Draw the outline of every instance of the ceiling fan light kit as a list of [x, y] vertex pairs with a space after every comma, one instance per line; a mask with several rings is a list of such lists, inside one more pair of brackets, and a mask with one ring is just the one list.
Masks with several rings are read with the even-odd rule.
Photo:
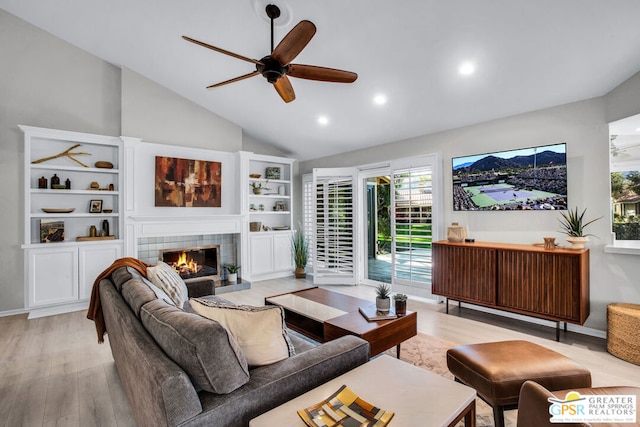
[[296, 64], [290, 64], [306, 46], [316, 33], [316, 26], [308, 20], [302, 20], [291, 30], [285, 36], [274, 49], [274, 22], [281, 14], [280, 8], [273, 4], [268, 4], [265, 9], [266, 13], [270, 20], [271, 26], [271, 54], [257, 60], [211, 45], [183, 35], [182, 38], [190, 42], [226, 55], [254, 64], [257, 70], [228, 80], [208, 86], [207, 89], [215, 88], [249, 78], [261, 74], [269, 83], [273, 84], [276, 91], [285, 102], [292, 102], [295, 98], [295, 93], [291, 83], [287, 76], [304, 79], [328, 82], [351, 83], [357, 79], [357, 73], [331, 68], [310, 65]]

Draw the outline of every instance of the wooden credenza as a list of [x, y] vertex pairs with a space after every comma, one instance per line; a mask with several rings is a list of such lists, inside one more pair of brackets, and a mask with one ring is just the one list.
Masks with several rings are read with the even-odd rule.
[[488, 242], [458, 243], [441, 241], [433, 243], [433, 260], [432, 293], [446, 298], [559, 322], [566, 322], [583, 325], [590, 313], [589, 298], [589, 250], [573, 250], [557, 248], [550, 251], [538, 246]]

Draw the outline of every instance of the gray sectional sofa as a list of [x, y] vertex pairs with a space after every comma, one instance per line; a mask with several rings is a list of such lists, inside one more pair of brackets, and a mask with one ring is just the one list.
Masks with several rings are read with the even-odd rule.
[[[110, 278], [102, 280], [99, 285], [100, 296], [109, 342], [118, 372], [138, 426], [247, 426], [251, 419], [368, 361], [370, 344], [356, 337], [349, 336], [316, 346], [291, 334], [290, 338], [296, 350], [296, 355], [270, 365], [249, 369], [240, 350], [224, 328], [216, 322], [170, 305], [159, 299], [134, 268], [122, 267], [114, 271]], [[200, 296], [197, 289], [189, 289], [190, 296]]]

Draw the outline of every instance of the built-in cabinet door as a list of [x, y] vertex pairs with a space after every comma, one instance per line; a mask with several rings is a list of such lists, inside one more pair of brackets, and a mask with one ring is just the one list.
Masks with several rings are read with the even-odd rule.
[[249, 236], [251, 240], [250, 245], [250, 252], [251, 272], [252, 276], [258, 276], [264, 274], [273, 273], [274, 267], [272, 253], [272, 241], [273, 243], [272, 235], [268, 233], [261, 234], [260, 232], [254, 232], [257, 234]]
[[294, 268], [293, 263], [293, 258], [291, 246], [291, 234], [287, 232], [288, 233], [279, 233], [273, 235], [273, 248], [274, 270], [277, 271], [293, 271]]
[[27, 250], [28, 306], [33, 307], [72, 302], [78, 300], [78, 259], [76, 247], [56, 247], [56, 244], [51, 244], [51, 247]]
[[122, 256], [122, 244], [106, 245], [103, 244], [98, 246], [93, 246], [81, 247], [78, 249], [79, 263], [79, 300], [89, 299], [92, 291], [93, 284], [97, 276], [108, 267], [117, 259]]

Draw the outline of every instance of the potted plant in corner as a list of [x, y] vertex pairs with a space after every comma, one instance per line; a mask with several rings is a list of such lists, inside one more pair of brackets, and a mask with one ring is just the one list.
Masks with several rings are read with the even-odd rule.
[[407, 303], [407, 295], [405, 294], [396, 293], [393, 297], [395, 304], [395, 311], [397, 316], [402, 316], [406, 315]]
[[383, 313], [388, 313], [390, 310], [390, 295], [391, 289], [389, 285], [385, 283], [382, 283], [376, 286], [376, 310]]
[[295, 272], [295, 278], [305, 278], [306, 276], [305, 268], [308, 260], [308, 243], [302, 231], [299, 229], [293, 232], [291, 242], [294, 261], [296, 267]]
[[601, 217], [585, 222], [584, 220], [584, 216], [586, 212], [586, 207], [579, 215], [578, 211], [577, 207], [573, 210], [569, 209], [566, 213], [561, 212], [562, 218], [558, 218], [562, 228], [561, 232], [567, 235], [567, 240], [571, 245], [570, 249], [584, 249], [585, 245], [588, 240], [588, 236], [592, 236], [592, 234], [584, 234], [584, 230], [587, 226], [601, 218]]
[[225, 265], [223, 267], [227, 270], [228, 274], [228, 282], [231, 283], [236, 283], [237, 281], [237, 274], [240, 268], [240, 266], [235, 264], [223, 264]]

